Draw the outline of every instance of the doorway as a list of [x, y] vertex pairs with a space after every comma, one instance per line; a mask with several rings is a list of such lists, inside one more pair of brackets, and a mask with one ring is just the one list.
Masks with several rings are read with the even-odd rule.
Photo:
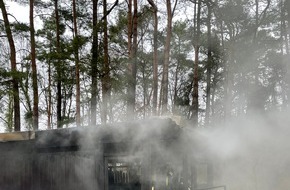
[[108, 190], [141, 190], [141, 163], [140, 159], [124, 157], [107, 157], [106, 159], [107, 173], [107, 178]]

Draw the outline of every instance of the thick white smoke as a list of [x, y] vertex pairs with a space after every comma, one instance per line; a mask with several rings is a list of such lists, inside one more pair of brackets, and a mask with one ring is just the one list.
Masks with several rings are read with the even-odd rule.
[[200, 130], [200, 135], [207, 142], [214, 161], [216, 170], [215, 173], [216, 177], [219, 178], [219, 183], [227, 185], [227, 189], [236, 190], [270, 190], [274, 189], [281, 190], [285, 190], [290, 188], [290, 166], [290, 154], [288, 150], [290, 149], [290, 132], [289, 123], [290, 121], [289, 112], [274, 112], [276, 113], [256, 114], [246, 116], [233, 120], [225, 125], [214, 129]]

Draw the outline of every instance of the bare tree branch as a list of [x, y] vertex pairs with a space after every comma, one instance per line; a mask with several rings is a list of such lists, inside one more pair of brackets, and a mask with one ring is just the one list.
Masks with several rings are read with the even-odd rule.
[[120, 0], [116, 0], [112, 7], [107, 11], [107, 14], [102, 17], [101, 20], [104, 20], [105, 18], [106, 17], [110, 14], [113, 9], [118, 5], [119, 1]]
[[172, 12], [172, 18], [174, 15], [174, 13], [176, 9], [178, 0], [176, 0], [174, 4], [174, 6]]
[[19, 23], [20, 23], [16, 18], [15, 16], [9, 13], [7, 13], [7, 15], [13, 17], [16, 22]]
[[259, 21], [259, 26], [262, 24], [266, 16], [266, 13], [270, 6], [271, 0], [267, 0], [267, 5], [262, 12], [259, 18], [260, 22]]
[[156, 10], [157, 12], [157, 7], [155, 3], [154, 4], [153, 0], [147, 0], [150, 5], [151, 5], [155, 12]]

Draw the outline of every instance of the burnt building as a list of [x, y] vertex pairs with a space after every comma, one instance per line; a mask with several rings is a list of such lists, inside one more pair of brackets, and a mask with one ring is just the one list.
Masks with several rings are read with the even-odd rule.
[[214, 182], [213, 173], [213, 168], [210, 163], [204, 146], [201, 146], [194, 142], [191, 138], [187, 138], [186, 131], [170, 119], [152, 119], [139, 121], [92, 127], [85, 127], [29, 132], [9, 133], [0, 135], [0, 161], [1, 165], [0, 174], [0, 189], [11, 190], [122, 190], [135, 190], [196, 189], [212, 187]]

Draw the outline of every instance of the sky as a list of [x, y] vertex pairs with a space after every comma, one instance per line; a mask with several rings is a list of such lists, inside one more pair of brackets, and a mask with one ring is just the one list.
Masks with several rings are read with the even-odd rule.
[[[7, 1], [7, 12], [12, 15], [14, 15], [8, 17], [10, 22], [16, 21], [15, 20], [15, 19], [19, 22], [25, 23], [29, 23], [29, 8], [27, 4], [27, 6], [23, 5], [21, 5], [18, 3], [10, 1]], [[35, 28], [38, 29], [40, 28], [42, 21], [36, 16], [35, 15], [34, 25], [35, 23]], [[2, 13], [1, 16], [2, 18]]]
[[[29, 10], [28, 6], [24, 6], [17, 4], [19, 3], [8, 1], [7, 4], [8, 4], [7, 8], [7, 12], [11, 14], [20, 22], [20, 21], [23, 22], [27, 22], [28, 24], [29, 20]], [[11, 16], [10, 18], [9, 16], [10, 21], [13, 21]]]

